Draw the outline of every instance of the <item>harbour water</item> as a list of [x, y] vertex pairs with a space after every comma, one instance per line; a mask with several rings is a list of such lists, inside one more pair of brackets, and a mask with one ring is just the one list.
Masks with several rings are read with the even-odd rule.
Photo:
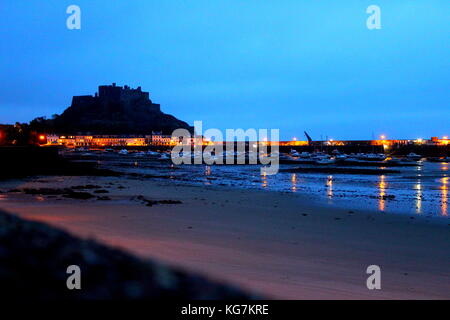
[[124, 172], [138, 174], [148, 178], [157, 179], [172, 180], [176, 183], [263, 190], [296, 193], [307, 195], [314, 201], [327, 204], [333, 206], [356, 209], [361, 208], [389, 213], [417, 214], [418, 215], [448, 217], [449, 212], [448, 204], [450, 177], [449, 164], [443, 163], [423, 162], [421, 166], [397, 167], [398, 173], [380, 174], [373, 175], [357, 174], [291, 173], [284, 169], [299, 167], [294, 165], [280, 165], [280, 172], [275, 175], [261, 175], [259, 165], [185, 165], [175, 166], [168, 160], [163, 161], [146, 156], [107, 154], [93, 156], [101, 166]]

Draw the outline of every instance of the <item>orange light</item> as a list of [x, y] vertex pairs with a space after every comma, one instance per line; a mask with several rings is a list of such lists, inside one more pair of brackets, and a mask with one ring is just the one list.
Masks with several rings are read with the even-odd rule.
[[44, 135], [40, 135], [39, 138], [41, 140], [45, 140], [45, 136]]

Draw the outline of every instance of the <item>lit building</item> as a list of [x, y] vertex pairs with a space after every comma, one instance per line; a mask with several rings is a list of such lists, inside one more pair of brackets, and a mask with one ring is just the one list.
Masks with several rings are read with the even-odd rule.
[[[169, 135], [165, 135], [160, 132], [153, 132], [149, 135], [80, 135], [58, 136], [53, 134], [43, 135], [39, 135], [39, 141], [46, 141], [42, 144], [53, 145], [61, 145], [69, 147], [84, 147], [145, 146], [173, 146], [181, 142], [182, 140], [174, 139]], [[448, 137], [433, 137], [430, 139], [408, 139], [396, 140], [392, 139], [364, 140], [338, 140], [318, 141], [302, 141], [298, 140], [282, 141], [259, 141], [264, 145], [274, 145], [295, 147], [298, 146], [348, 146], [356, 147], [361, 146], [383, 146], [384, 150], [411, 145], [427, 145], [446, 146], [450, 144]], [[201, 144], [205, 146], [224, 143], [223, 141], [215, 142], [201, 136]], [[189, 139], [188, 143], [195, 144], [196, 139], [193, 137]]]
[[156, 135], [132, 135], [128, 136], [120, 135], [83, 135], [65, 136], [47, 135], [47, 144], [55, 145], [56, 144], [68, 147], [112, 147], [138, 146], [161, 145], [171, 145], [171, 136], [158, 134]]
[[441, 138], [443, 139], [439, 139], [438, 137], [432, 137], [431, 139], [431, 143], [435, 145], [449, 145], [450, 143], [449, 137], [447, 136], [445, 136]]
[[172, 141], [172, 137], [169, 135], [164, 135], [160, 132], [152, 132], [151, 139], [151, 144], [154, 145], [163, 145], [168, 146], [173, 144]]

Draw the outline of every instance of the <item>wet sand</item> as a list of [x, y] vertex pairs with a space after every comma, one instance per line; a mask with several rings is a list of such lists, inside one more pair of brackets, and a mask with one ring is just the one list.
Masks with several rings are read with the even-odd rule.
[[[0, 203], [0, 207], [26, 218], [45, 222], [62, 228], [78, 236], [94, 238], [108, 244], [122, 248], [143, 257], [152, 257], [229, 282], [274, 298], [303, 299], [450, 299], [450, 228], [448, 219], [394, 215], [377, 212], [331, 208], [312, 203], [306, 195], [252, 190], [238, 190], [219, 187], [185, 186], [177, 185], [172, 181], [144, 181], [111, 177], [75, 177], [58, 179], [50, 178], [34, 183], [13, 182], [2, 183], [1, 188], [22, 188], [63, 187], [90, 183], [99, 185], [108, 190], [109, 201], [64, 199], [59, 197], [49, 198], [45, 196], [9, 194]], [[365, 269], [373, 264], [381, 266], [381, 290], [367, 290]], [[182, 204], [160, 204], [149, 206], [135, 198], [139, 194], [150, 200], [180, 200]]]

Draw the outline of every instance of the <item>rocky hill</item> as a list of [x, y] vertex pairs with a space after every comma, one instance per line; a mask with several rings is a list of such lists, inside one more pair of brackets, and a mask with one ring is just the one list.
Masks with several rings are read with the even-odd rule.
[[149, 93], [142, 91], [140, 87], [133, 89], [127, 86], [121, 87], [114, 83], [110, 85], [99, 86], [98, 91], [94, 96], [73, 96], [72, 103], [61, 115], [54, 115], [51, 119], [37, 118], [30, 123], [31, 127], [35, 130], [41, 132], [64, 134], [148, 134], [154, 131], [161, 131], [165, 134], [171, 134], [173, 130], [180, 128], [189, 129], [192, 133], [193, 129], [187, 123], [178, 119], [171, 115], [161, 112], [159, 104], [154, 104], [149, 98]]

